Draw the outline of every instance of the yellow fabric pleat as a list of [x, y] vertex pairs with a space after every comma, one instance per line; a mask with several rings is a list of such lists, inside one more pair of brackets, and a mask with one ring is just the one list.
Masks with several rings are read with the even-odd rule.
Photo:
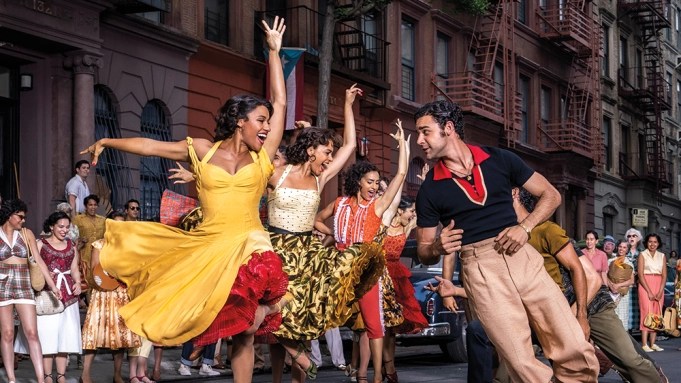
[[220, 142], [200, 161], [193, 148], [191, 138], [187, 138], [189, 155], [196, 177], [196, 185], [203, 212], [203, 222], [191, 232], [153, 222], [124, 222], [107, 220], [105, 237], [106, 243], [100, 255], [102, 265], [105, 270], [127, 284], [131, 302], [119, 310], [127, 326], [134, 332], [156, 343], [167, 345], [180, 344], [195, 337], [207, 329], [225, 303], [240, 266], [248, 261], [252, 253], [273, 250], [268, 235], [264, 230], [259, 219], [258, 203], [273, 169], [266, 151], [252, 152], [254, 163], [246, 166], [233, 175], [210, 163], [210, 158]]

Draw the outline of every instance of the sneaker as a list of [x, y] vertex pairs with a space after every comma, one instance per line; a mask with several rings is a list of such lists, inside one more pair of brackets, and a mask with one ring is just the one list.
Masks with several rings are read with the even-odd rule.
[[664, 351], [664, 349], [655, 344], [653, 344], [650, 348], [655, 351]]
[[341, 371], [345, 371], [347, 367], [345, 364], [340, 364], [336, 366], [337, 369]]
[[213, 370], [212, 366], [203, 363], [199, 371], [199, 375], [204, 376], [216, 376], [220, 375], [220, 372]]
[[653, 352], [654, 350], [650, 347], [646, 345], [642, 346], [642, 349], [646, 352]]
[[182, 376], [191, 376], [191, 371], [189, 367], [183, 364], [180, 364], [180, 366], [178, 369], [178, 374]]

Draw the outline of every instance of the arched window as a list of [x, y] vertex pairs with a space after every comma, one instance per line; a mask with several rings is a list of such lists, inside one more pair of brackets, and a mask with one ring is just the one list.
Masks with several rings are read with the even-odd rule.
[[[167, 179], [168, 175], [168, 169], [172, 167], [172, 161], [158, 157], [142, 157], [140, 161], [140, 186], [141, 190], [140, 203], [142, 208], [141, 215], [141, 219], [157, 221], [160, 219], [160, 201], [164, 189], [170, 188], [170, 184]], [[172, 141], [172, 137], [170, 129], [170, 124], [166, 107], [158, 100], [153, 100], [148, 102], [142, 110], [141, 123], [141, 133], [142, 137], [163, 141]]]
[[[99, 162], [95, 168], [95, 189], [91, 191], [100, 197], [100, 205], [107, 211], [122, 207], [129, 198], [136, 198], [132, 181], [131, 172], [125, 153], [115, 150], [104, 150], [99, 158]], [[96, 85], [94, 89], [94, 103], [95, 139], [110, 138], [121, 138], [113, 94], [106, 86]]]
[[615, 230], [615, 224], [618, 213], [617, 209], [611, 205], [604, 206], [602, 211], [603, 215], [603, 235], [616, 235]]

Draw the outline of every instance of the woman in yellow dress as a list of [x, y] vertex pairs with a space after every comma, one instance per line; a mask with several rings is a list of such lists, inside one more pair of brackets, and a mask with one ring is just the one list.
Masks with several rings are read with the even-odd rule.
[[270, 94], [274, 97], [272, 103], [254, 96], [232, 96], [218, 112], [214, 141], [188, 138], [184, 141], [164, 142], [143, 138], [101, 139], [81, 153], [91, 153], [93, 166], [105, 147], [145, 156], [158, 156], [177, 161], [190, 161], [195, 176], [198, 195], [203, 211], [203, 222], [191, 232], [153, 222], [123, 222], [107, 221], [106, 243], [101, 252], [100, 261], [106, 271], [127, 284], [131, 302], [119, 310], [120, 314], [133, 332], [161, 345], [176, 345], [192, 339], [200, 346], [231, 335], [233, 340], [232, 365], [235, 383], [250, 382], [252, 378], [254, 333], [266, 333], [278, 328], [281, 322], [280, 308], [287, 303], [282, 299], [288, 283], [278, 256], [273, 252], [268, 233], [263, 228], [259, 217], [258, 204], [273, 170], [270, 159], [275, 153], [283, 136], [286, 104], [285, 82], [279, 53], [285, 27], [283, 19], [275, 18], [272, 28], [263, 21], [269, 53]]

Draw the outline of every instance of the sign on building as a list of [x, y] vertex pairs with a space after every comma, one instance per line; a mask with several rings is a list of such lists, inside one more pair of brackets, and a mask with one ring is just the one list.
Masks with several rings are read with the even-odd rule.
[[637, 227], [647, 227], [648, 225], [648, 209], [633, 208], [632, 211], [632, 226]]

